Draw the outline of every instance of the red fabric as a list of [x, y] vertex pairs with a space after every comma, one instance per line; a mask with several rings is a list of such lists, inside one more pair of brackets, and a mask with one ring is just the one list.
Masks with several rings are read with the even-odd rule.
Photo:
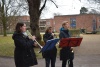
[[60, 45], [58, 46], [62, 48], [63, 47], [69, 46], [70, 47], [75, 47], [80, 46], [81, 42], [83, 38], [62, 38], [60, 41]]

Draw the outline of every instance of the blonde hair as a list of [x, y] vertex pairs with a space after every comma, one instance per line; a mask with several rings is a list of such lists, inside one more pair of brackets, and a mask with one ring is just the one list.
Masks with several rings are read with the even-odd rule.
[[62, 22], [62, 27], [66, 25], [68, 22], [69, 21], [66, 21]]

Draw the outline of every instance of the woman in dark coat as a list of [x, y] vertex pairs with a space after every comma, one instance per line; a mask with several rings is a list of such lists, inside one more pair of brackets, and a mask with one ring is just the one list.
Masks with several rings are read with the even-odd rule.
[[33, 48], [36, 46], [35, 41], [34, 43], [35, 36], [33, 36], [30, 40], [28, 37], [26, 33], [26, 24], [22, 23], [17, 23], [15, 31], [12, 37], [14, 41], [15, 47], [14, 54], [14, 58], [16, 67], [27, 67], [35, 65], [37, 65], [37, 61], [35, 53]]
[[[62, 67], [66, 67], [66, 64], [68, 60], [68, 67], [73, 67], [73, 57], [74, 53], [72, 53], [72, 51], [71, 47], [63, 47], [60, 51], [60, 60], [62, 60]], [[62, 28], [60, 29], [60, 33], [59, 37], [60, 39], [65, 38], [69, 38], [70, 36], [69, 30], [68, 29], [69, 25], [67, 21], [62, 24]]]
[[[50, 63], [51, 60], [51, 67], [55, 67], [56, 58], [57, 52], [57, 50], [55, 46], [54, 48], [53, 48], [50, 50], [48, 50], [42, 53], [43, 54], [43, 58], [45, 58], [46, 66], [47, 67], [49, 67]], [[52, 32], [52, 27], [48, 27], [44, 35], [43, 34], [43, 39], [46, 44], [46, 41], [54, 38], [54, 34]]]

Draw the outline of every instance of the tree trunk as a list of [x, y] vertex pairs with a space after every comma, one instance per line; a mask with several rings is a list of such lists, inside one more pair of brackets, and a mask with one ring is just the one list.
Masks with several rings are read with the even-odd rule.
[[2, 21], [3, 23], [3, 36], [7, 36], [6, 29], [6, 18], [4, 16]]
[[3, 36], [7, 36], [6, 29], [6, 21], [7, 23], [4, 11], [1, 13], [3, 13], [2, 18], [3, 30]]
[[2, 0], [2, 4], [3, 2], [2, 7], [1, 14], [2, 12], [1, 16], [2, 15], [1, 19], [2, 17], [3, 29], [3, 35], [6, 36], [7, 36], [6, 29], [6, 25], [7, 19], [6, 21], [5, 11], [4, 6], [5, 8], [4, 3], [6, 1]]
[[32, 35], [35, 35], [37, 40], [40, 42], [41, 41], [41, 37], [39, 29], [39, 21], [40, 17], [39, 10], [41, 0], [27, 0], [28, 2], [29, 9], [30, 21], [30, 25], [32, 33]]

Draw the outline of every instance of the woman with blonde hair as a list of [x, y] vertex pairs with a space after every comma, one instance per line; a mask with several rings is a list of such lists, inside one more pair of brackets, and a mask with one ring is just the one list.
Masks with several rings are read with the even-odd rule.
[[[60, 54], [60, 60], [62, 60], [62, 67], [66, 67], [67, 60], [68, 62], [68, 67], [73, 67], [73, 61], [74, 57], [71, 57], [74, 55], [71, 55], [75, 53], [72, 53], [72, 51], [71, 47], [63, 47], [62, 49], [61, 47]], [[65, 38], [69, 38], [70, 37], [69, 28], [68, 30], [69, 26], [69, 25], [68, 21], [64, 21], [62, 24], [62, 29], [61, 27], [59, 37], [60, 39]]]

